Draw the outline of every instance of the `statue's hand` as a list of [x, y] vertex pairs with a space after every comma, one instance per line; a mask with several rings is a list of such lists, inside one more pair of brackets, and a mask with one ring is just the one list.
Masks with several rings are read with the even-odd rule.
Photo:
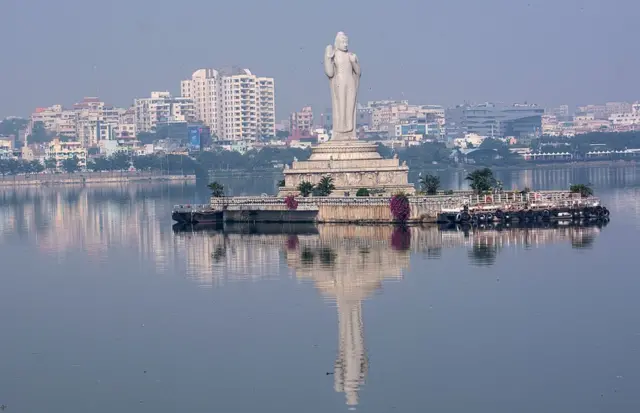
[[325, 53], [326, 57], [331, 58], [333, 58], [335, 54], [335, 52], [332, 45], [328, 45], [325, 50]]

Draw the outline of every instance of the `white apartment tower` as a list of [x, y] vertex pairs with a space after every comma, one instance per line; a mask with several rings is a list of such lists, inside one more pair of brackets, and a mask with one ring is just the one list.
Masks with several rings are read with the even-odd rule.
[[227, 70], [201, 69], [193, 73], [192, 78], [181, 82], [181, 93], [183, 97], [192, 99], [195, 106], [195, 116], [211, 129], [212, 133], [224, 140], [235, 140], [254, 141], [262, 137], [275, 137], [275, 103], [274, 82], [273, 78], [259, 77], [253, 74], [247, 69], [232, 68]]

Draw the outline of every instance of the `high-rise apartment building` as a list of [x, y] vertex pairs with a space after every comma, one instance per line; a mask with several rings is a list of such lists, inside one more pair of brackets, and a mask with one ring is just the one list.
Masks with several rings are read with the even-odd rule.
[[210, 69], [201, 69], [194, 72], [191, 78], [181, 82], [181, 97], [192, 99], [194, 103], [194, 110], [196, 118], [208, 126], [219, 139], [232, 140], [244, 140], [253, 141], [263, 137], [270, 137], [275, 136], [275, 95], [273, 78], [259, 77], [251, 73], [248, 69], [231, 68], [222, 70]]
[[148, 132], [155, 130], [158, 124], [177, 122], [193, 122], [196, 118], [194, 101], [192, 99], [184, 97], [172, 97], [168, 91], [155, 92], [151, 93], [149, 98], [134, 99], [135, 120], [137, 131]]

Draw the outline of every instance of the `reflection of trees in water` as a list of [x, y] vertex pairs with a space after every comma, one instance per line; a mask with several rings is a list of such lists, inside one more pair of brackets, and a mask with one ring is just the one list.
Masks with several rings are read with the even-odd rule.
[[438, 247], [428, 247], [426, 251], [427, 258], [430, 259], [440, 259], [442, 255], [442, 248]]
[[303, 247], [301, 251], [300, 258], [302, 264], [308, 266], [312, 266], [314, 261], [314, 254], [312, 249], [306, 246], [304, 247]]
[[306, 246], [301, 249], [300, 258], [301, 263], [306, 266], [312, 266], [317, 258], [319, 263], [323, 266], [330, 267], [334, 265], [338, 255], [334, 250], [328, 247], [322, 247], [314, 249], [310, 247]]
[[572, 248], [579, 249], [591, 249], [593, 246], [595, 240], [595, 236], [591, 234], [583, 234], [579, 233], [572, 237], [571, 244]]
[[212, 254], [212, 257], [215, 263], [218, 263], [222, 261], [226, 256], [226, 248], [223, 246], [217, 246]]
[[468, 254], [472, 264], [480, 266], [490, 266], [494, 264], [496, 260], [498, 252], [498, 247], [495, 245], [478, 244], [474, 244]]
[[324, 247], [319, 249], [318, 254], [320, 261], [320, 263], [326, 266], [331, 266], [334, 264], [337, 257], [337, 253], [330, 248], [326, 247]]

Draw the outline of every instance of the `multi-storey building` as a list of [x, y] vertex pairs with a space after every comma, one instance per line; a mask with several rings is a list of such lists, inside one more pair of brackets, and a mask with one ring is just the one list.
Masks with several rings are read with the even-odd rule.
[[302, 135], [309, 135], [312, 130], [313, 126], [314, 118], [312, 108], [309, 106], [307, 106], [302, 108], [299, 112], [294, 112], [290, 114], [289, 131], [292, 133], [298, 133]]
[[371, 110], [371, 121], [373, 129], [379, 129], [382, 124], [396, 124], [413, 119], [418, 119], [433, 123], [437, 123], [442, 127], [445, 122], [445, 111], [443, 107], [438, 105], [411, 105], [406, 101], [401, 101], [397, 102], [390, 102], [386, 104], [383, 102], [369, 102], [368, 105]]
[[155, 130], [159, 123], [184, 122], [191, 122], [195, 120], [196, 116], [194, 103], [192, 99], [184, 97], [172, 97], [169, 91], [164, 91], [160, 92], [152, 92], [150, 98], [135, 99], [134, 104], [135, 122], [137, 131], [144, 132], [150, 132]]
[[605, 105], [587, 105], [583, 106], [579, 106], [576, 112], [577, 115], [593, 115], [595, 120], [602, 119], [607, 119], [608, 117], [607, 113], [607, 109]]
[[74, 105], [74, 111], [76, 114], [76, 139], [83, 144], [84, 147], [97, 147], [101, 141], [115, 139], [115, 133], [120, 121], [120, 117], [126, 110], [108, 105], [96, 98], [84, 98], [82, 101]]
[[260, 137], [270, 138], [275, 137], [275, 86], [273, 78], [265, 77], [259, 77], [257, 81], [259, 97], [259, 117], [258, 121], [259, 123]]
[[605, 105], [605, 111], [606, 115], [610, 116], [615, 114], [632, 113], [632, 104], [625, 102], [606, 102]]
[[115, 139], [120, 140], [131, 140], [136, 139], [137, 133], [136, 118], [136, 114], [135, 107], [132, 107], [121, 113], [117, 127], [115, 131]]
[[78, 160], [78, 166], [82, 168], [86, 166], [87, 154], [87, 150], [83, 147], [81, 142], [73, 141], [64, 142], [57, 138], [50, 142], [46, 150], [46, 158], [56, 160], [56, 168], [61, 168], [64, 160], [76, 157]]
[[192, 99], [195, 107], [195, 116], [206, 125], [210, 127], [211, 131], [220, 139], [231, 140], [256, 140], [262, 137], [270, 137], [275, 136], [275, 102], [274, 79], [256, 76], [246, 69], [233, 68], [224, 70], [202, 69], [195, 71], [190, 79], [181, 81], [181, 91], [182, 97]]
[[120, 124], [120, 116], [125, 113], [124, 109], [106, 105], [96, 97], [87, 97], [75, 104], [72, 109], [65, 109], [60, 105], [54, 105], [48, 108], [38, 108], [31, 116], [30, 129], [37, 122], [41, 122], [47, 130], [61, 136], [79, 141], [86, 147], [96, 147], [101, 140], [113, 139], [114, 130]]
[[570, 115], [569, 110], [569, 106], [567, 105], [561, 105], [555, 108], [552, 108], [544, 112], [548, 115], [556, 117], [556, 118], [565, 119], [569, 118]]
[[517, 104], [510, 106], [498, 105], [491, 103], [485, 103], [485, 104], [463, 107], [462, 120], [465, 133], [471, 133], [487, 137], [502, 138], [508, 136], [523, 137], [541, 134], [542, 124], [542, 116], [545, 110], [536, 105], [524, 104]]
[[40, 107], [35, 109], [30, 118], [32, 125], [37, 122], [41, 122], [46, 130], [50, 131], [56, 131], [57, 120], [60, 118], [64, 110], [62, 105], [55, 105], [46, 108]]
[[194, 107], [195, 117], [210, 127], [214, 133], [218, 133], [219, 127], [222, 123], [222, 114], [220, 108], [220, 101], [222, 100], [221, 75], [216, 69], [199, 69], [193, 73], [191, 79], [181, 81], [181, 97], [191, 99], [194, 103]]

